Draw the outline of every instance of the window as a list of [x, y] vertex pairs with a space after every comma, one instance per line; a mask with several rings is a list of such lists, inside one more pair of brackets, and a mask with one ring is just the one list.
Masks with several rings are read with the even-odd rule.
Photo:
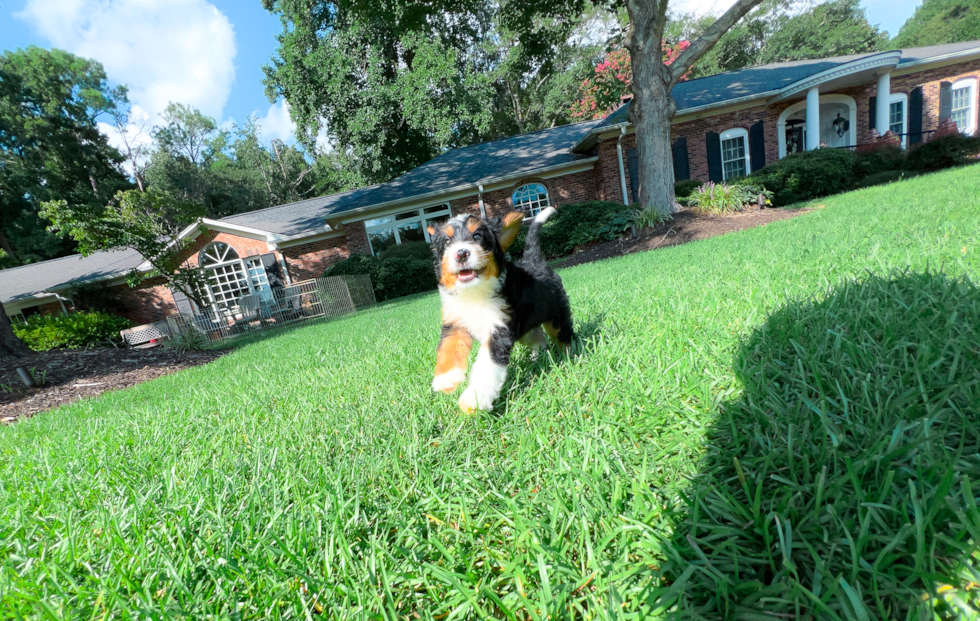
[[951, 92], [952, 98], [951, 119], [956, 122], [958, 130], [970, 135], [976, 131], [976, 79], [963, 79], [954, 83]]
[[908, 108], [907, 104], [908, 96], [903, 93], [892, 93], [889, 98], [889, 109], [888, 130], [900, 137], [902, 146], [906, 146], [907, 140], [907, 116]]
[[[199, 264], [205, 271], [205, 275], [208, 287], [208, 294], [215, 308], [221, 310], [236, 311], [238, 298], [248, 294], [251, 290], [244, 263], [239, 257], [237, 251], [229, 245], [222, 242], [216, 242], [204, 247], [199, 256]], [[261, 259], [257, 258], [258, 262], [261, 268]]]
[[542, 210], [550, 206], [547, 190], [543, 184], [537, 183], [523, 185], [516, 189], [512, 196], [513, 205], [515, 210], [519, 210], [524, 212], [527, 218], [534, 217]]
[[723, 180], [731, 179], [749, 174], [751, 171], [747, 145], [748, 141], [748, 134], [747, 130], [740, 128], [724, 131], [720, 137], [723, 171]]
[[443, 204], [381, 217], [365, 221], [365, 227], [373, 254], [377, 255], [389, 247], [400, 244], [412, 242], [430, 242], [426, 228], [427, 224], [447, 220], [451, 215], [449, 204]]

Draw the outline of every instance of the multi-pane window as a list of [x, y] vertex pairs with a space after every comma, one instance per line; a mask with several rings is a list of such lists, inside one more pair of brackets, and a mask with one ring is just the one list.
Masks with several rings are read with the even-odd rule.
[[394, 245], [412, 242], [430, 242], [426, 227], [429, 224], [445, 220], [452, 215], [448, 204], [443, 204], [420, 209], [416, 209], [365, 221], [365, 226], [372, 251], [375, 255]]
[[512, 198], [514, 209], [522, 211], [527, 218], [534, 217], [542, 210], [550, 206], [547, 190], [543, 184], [537, 183], [531, 183], [520, 186], [513, 194]]
[[747, 144], [747, 131], [743, 129], [732, 129], [721, 133], [721, 156], [723, 171], [723, 179], [726, 180], [747, 175], [751, 172], [749, 162]]
[[965, 79], [954, 83], [951, 92], [952, 98], [951, 117], [961, 132], [972, 134], [976, 129], [975, 125], [976, 111], [976, 79]]
[[216, 310], [235, 312], [238, 299], [254, 291], [270, 288], [260, 257], [249, 258], [247, 262], [241, 260], [234, 248], [224, 242], [216, 242], [204, 247], [199, 256], [200, 267], [204, 270], [207, 283], [208, 295]]
[[261, 257], [254, 257], [246, 260], [246, 265], [250, 282], [254, 291], [265, 291], [270, 289], [268, 278]]
[[246, 277], [240, 260], [230, 263], [211, 268], [207, 272], [208, 284], [211, 296], [216, 308], [223, 309], [229, 309], [236, 305], [237, 299], [250, 292]]
[[897, 135], [904, 134], [904, 101], [894, 101], [889, 104], [889, 131]]

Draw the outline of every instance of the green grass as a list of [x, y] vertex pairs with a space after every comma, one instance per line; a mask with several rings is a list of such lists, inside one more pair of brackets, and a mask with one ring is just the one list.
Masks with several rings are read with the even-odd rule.
[[251, 343], [210, 364], [36, 417], [0, 430], [0, 618], [263, 618], [512, 619], [686, 617], [762, 619], [809, 618], [954, 618], [956, 606], [977, 606], [980, 473], [980, 333], [980, 172], [979, 165], [824, 199], [825, 208], [799, 218], [682, 246], [562, 270], [583, 342], [573, 358], [533, 362], [518, 352], [505, 397], [492, 415], [463, 416], [452, 398], [429, 392], [439, 320], [438, 298], [431, 295]]

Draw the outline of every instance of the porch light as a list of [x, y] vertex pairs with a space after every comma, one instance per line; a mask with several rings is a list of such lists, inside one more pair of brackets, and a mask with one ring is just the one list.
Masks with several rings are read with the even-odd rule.
[[836, 118], [832, 122], [832, 126], [836, 133], [837, 133], [838, 137], [842, 137], [848, 131], [849, 127], [849, 120], [842, 117], [838, 111]]

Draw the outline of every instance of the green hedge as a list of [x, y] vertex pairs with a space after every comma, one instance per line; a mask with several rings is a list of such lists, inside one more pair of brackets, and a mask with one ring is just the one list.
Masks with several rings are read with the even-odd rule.
[[383, 260], [377, 257], [365, 255], [354, 255], [329, 267], [324, 273], [325, 277], [333, 276], [366, 274], [370, 276], [376, 299], [382, 301], [413, 294], [436, 289], [437, 285], [431, 251], [428, 251], [428, 258], [389, 256]]
[[106, 313], [94, 311], [51, 316], [35, 315], [28, 318], [26, 324], [17, 324], [13, 325], [14, 333], [34, 351], [45, 351], [62, 348], [71, 349], [105, 346], [122, 341], [118, 331], [131, 327], [131, 322], [124, 318]]
[[543, 227], [539, 238], [542, 251], [545, 256], [551, 258], [565, 256], [572, 253], [577, 248], [591, 243], [618, 239], [629, 229], [631, 212], [629, 208], [620, 203], [596, 201], [562, 205]]

